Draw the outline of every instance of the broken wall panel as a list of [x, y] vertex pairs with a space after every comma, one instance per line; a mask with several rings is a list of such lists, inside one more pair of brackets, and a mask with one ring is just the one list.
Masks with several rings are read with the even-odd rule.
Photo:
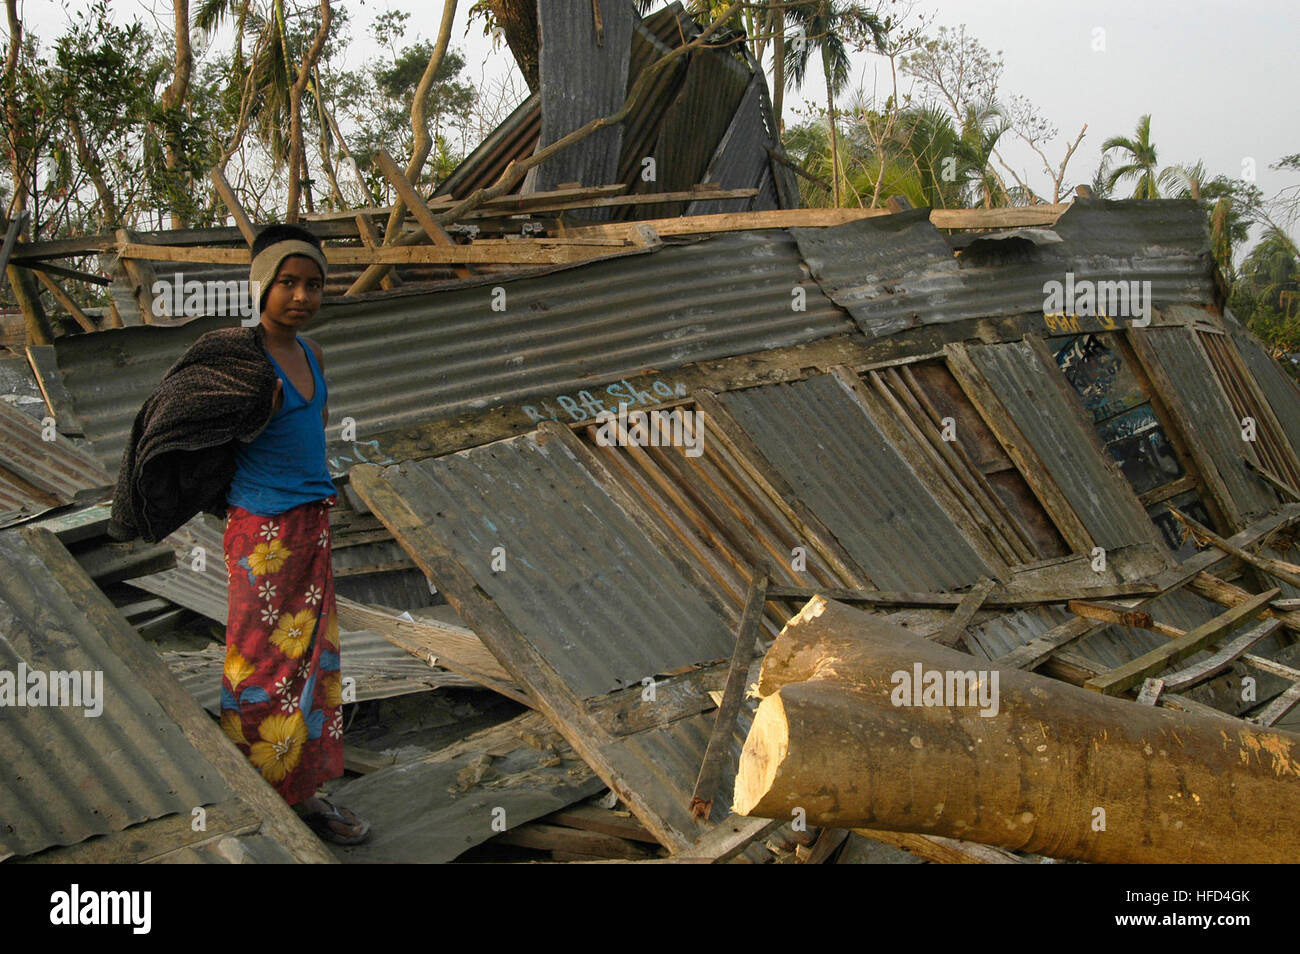
[[[198, 753], [120, 658], [106, 645], [60, 577], [44, 564], [17, 529], [0, 533], [0, 672], [16, 683], [20, 673], [29, 674], [21, 686], [10, 685], [0, 713], [0, 856], [26, 855], [53, 845], [70, 845], [150, 819], [229, 799], [234, 794]], [[41, 690], [41, 705], [18, 705], [12, 694], [21, 691], [24, 702], [38, 682], [47, 683], [49, 672], [76, 674], [78, 688], [83, 676], [93, 681], [75, 696], [80, 705], [50, 705], [50, 686]]]
[[[665, 846], [678, 853], [688, 850], [711, 825], [693, 820], [689, 808], [692, 788], [705, 752], [713, 704], [703, 688], [720, 688], [727, 672], [724, 664], [656, 681], [654, 675], [692, 660], [720, 660], [731, 653], [736, 638], [723, 626], [721, 607], [704, 601], [696, 588], [580, 464], [566, 430], [553, 424], [531, 434], [444, 457], [386, 468], [358, 467], [352, 484], [422, 568], [436, 579], [460, 614], [528, 690], [540, 710]], [[505, 569], [492, 573], [492, 546], [505, 546]], [[737, 748], [749, 723], [743, 711], [732, 740]], [[720, 822], [728, 813], [719, 798], [710, 819]], [[622, 683], [633, 687], [603, 696], [604, 689]]]
[[1230, 499], [1226, 503], [1241, 521], [1247, 522], [1271, 510], [1277, 503], [1276, 497], [1261, 480], [1247, 469], [1246, 461], [1258, 462], [1253, 445], [1244, 439], [1242, 423], [1237, 420], [1193, 331], [1182, 327], [1150, 328], [1134, 333], [1144, 338], [1150, 358], [1158, 363], [1174, 393], [1169, 397], [1181, 407], [1184, 418], [1194, 431], [1190, 436], [1215, 469]]
[[892, 590], [948, 590], [997, 573], [981, 557], [874, 421], [834, 376], [822, 375], [799, 381], [719, 394], [721, 402], [803, 501], [880, 588]]
[[720, 619], [641, 527], [612, 500], [566, 447], [530, 434], [439, 458], [401, 464], [385, 470], [385, 480], [399, 491], [423, 524], [442, 539], [465, 569], [579, 697], [593, 697], [687, 665], [729, 657], [734, 640]]
[[1030, 345], [1021, 341], [970, 347], [969, 355], [1006, 410], [1044, 464], [1097, 545], [1109, 549], [1154, 542], [1155, 533], [1131, 488], [1098, 452], [1098, 439], [1083, 423], [1062, 392], [1063, 381], [1054, 380], [1055, 369], [1047, 367]]
[[[585, 428], [582, 435], [596, 457], [607, 465], [610, 473], [682, 549], [681, 553], [694, 561], [722, 601], [738, 616], [743, 610], [753, 566], [766, 562], [777, 585], [854, 588], [868, 584], [865, 574], [847, 565], [843, 554], [836, 552], [830, 533], [817, 526], [811, 534], [776, 491], [754, 473], [756, 464], [725, 438], [724, 429], [728, 423], [696, 407], [684, 409], [693, 416], [693, 446], [640, 447], [623, 439], [626, 431], [610, 434], [594, 423]], [[798, 607], [790, 601], [769, 601], [764, 619], [769, 635], [774, 636]]]

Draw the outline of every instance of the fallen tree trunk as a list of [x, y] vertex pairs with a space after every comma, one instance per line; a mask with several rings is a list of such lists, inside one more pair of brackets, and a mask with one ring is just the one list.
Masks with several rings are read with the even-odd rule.
[[746, 741], [736, 781], [734, 812], [770, 818], [789, 818], [802, 809], [809, 825], [931, 834], [1062, 858], [1099, 862], [1294, 862], [1300, 855], [1300, 835], [1293, 823], [1300, 808], [1300, 735], [1258, 729], [1235, 719], [1195, 716], [1100, 695], [1031, 673], [991, 669], [988, 662], [944, 648], [870, 614], [816, 596], [788, 624], [764, 660], [758, 691], [763, 698]]

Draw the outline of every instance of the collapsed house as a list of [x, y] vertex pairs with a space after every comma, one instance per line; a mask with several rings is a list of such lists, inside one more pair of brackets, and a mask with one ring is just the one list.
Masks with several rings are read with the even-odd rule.
[[[344, 503], [332, 513], [343, 664], [357, 711], [383, 704], [418, 721], [417, 700], [468, 693], [502, 700], [461, 711], [463, 731], [415, 754], [352, 734], [342, 798], [376, 821], [376, 843], [335, 853], [346, 860], [451, 860], [495, 845], [577, 859], [814, 860], [892, 844], [928, 860], [1018, 862], [1054, 854], [1006, 820], [1007, 838], [949, 828], [933, 804], [873, 805], [840, 820], [803, 801], [824, 779], [805, 774], [781, 809], [734, 815], [761, 802], [734, 788], [743, 757], [768, 760], [750, 726], [782, 682], [762, 655], [804, 625], [889, 626], [900, 657], [923, 659], [897, 632], [934, 647], [947, 668], [1024, 673], [1112, 697], [1059, 730], [1082, 744], [1128, 717], [1248, 734], [1277, 787], [1294, 785], [1289, 732], [1300, 696], [1295, 528], [1300, 515], [1300, 396], [1290, 378], [1222, 305], [1202, 211], [1194, 201], [1096, 201], [1000, 210], [799, 210], [775, 146], [760, 73], [734, 54], [693, 53], [620, 136], [540, 170], [523, 192], [481, 205], [459, 232], [425, 221], [520, 157], [611, 107], [567, 93], [543, 46], [542, 87], [414, 215], [402, 257], [373, 242], [387, 209], [312, 218], [331, 263], [330, 294], [311, 333], [330, 357], [330, 462]], [[4, 416], [6, 526], [0, 534], [0, 668], [103, 672], [109, 701], [98, 720], [56, 709], [0, 709], [0, 858], [318, 860], [331, 857], [228, 745], [213, 721], [222, 656], [215, 647], [168, 649], [158, 641], [182, 618], [223, 622], [225, 582], [218, 523], [199, 516], [159, 546], [106, 544], [104, 495], [141, 402], [185, 347], [232, 316], [161, 316], [146, 298], [156, 277], [225, 282], [248, 260], [245, 231], [238, 228], [111, 237], [120, 326], [26, 347], [35, 383]], [[907, 743], [871, 771], [888, 780], [940, 762], [909, 762], [932, 711], [886, 707], [850, 725], [829, 724], [851, 780], [886, 731]], [[638, 21], [606, 22], [600, 69], [631, 78], [659, 46], [681, 42], [679, 10]], [[1237, 806], [1189, 792], [1150, 792], [1123, 817], [1133, 825], [1215, 831]], [[691, 148], [690, 175], [641, 192], [639, 155]], [[16, 264], [48, 262], [87, 246], [66, 241], [15, 248]], [[705, 110], [700, 95], [735, 73], [731, 105]], [[361, 275], [391, 265], [383, 290], [355, 291]], [[548, 89], [578, 111], [548, 125]], [[1173, 818], [1163, 803], [1176, 794], [1196, 806]], [[1021, 716], [1011, 692], [995, 720]], [[979, 799], [978, 777], [949, 786]]]

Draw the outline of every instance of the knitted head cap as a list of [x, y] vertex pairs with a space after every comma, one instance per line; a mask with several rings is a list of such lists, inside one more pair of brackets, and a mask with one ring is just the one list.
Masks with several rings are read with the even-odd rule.
[[319, 242], [312, 234], [299, 227], [288, 225], [272, 225], [263, 230], [257, 237], [253, 245], [250, 269], [250, 281], [258, 290], [259, 298], [263, 304], [282, 263], [287, 258], [293, 256], [303, 256], [315, 262], [320, 270], [323, 283], [327, 274], [327, 263]]

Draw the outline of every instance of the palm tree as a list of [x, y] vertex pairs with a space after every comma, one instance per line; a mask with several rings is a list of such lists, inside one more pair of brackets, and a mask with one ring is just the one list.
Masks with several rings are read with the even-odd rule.
[[1107, 161], [1110, 150], [1121, 150], [1120, 164], [1110, 169], [1107, 179], [1108, 190], [1113, 188], [1121, 180], [1136, 178], [1137, 184], [1132, 197], [1140, 199], [1157, 199], [1161, 197], [1161, 189], [1172, 186], [1177, 180], [1177, 174], [1171, 169], [1157, 171], [1157, 149], [1150, 139], [1151, 114], [1146, 114], [1139, 119], [1135, 131], [1135, 138], [1118, 136], [1107, 139], [1103, 144], [1103, 162]]
[[838, 0], [813, 0], [789, 8], [788, 17], [800, 27], [800, 35], [792, 41], [786, 59], [786, 81], [788, 86], [798, 89], [802, 86], [813, 51], [820, 52], [827, 93], [832, 165], [833, 202], [835, 207], [841, 206], [841, 171], [838, 153], [838, 137], [836, 125], [835, 96], [843, 91], [848, 82], [850, 66], [846, 39], [867, 38], [881, 51], [885, 46], [887, 26], [876, 14], [857, 3]]

